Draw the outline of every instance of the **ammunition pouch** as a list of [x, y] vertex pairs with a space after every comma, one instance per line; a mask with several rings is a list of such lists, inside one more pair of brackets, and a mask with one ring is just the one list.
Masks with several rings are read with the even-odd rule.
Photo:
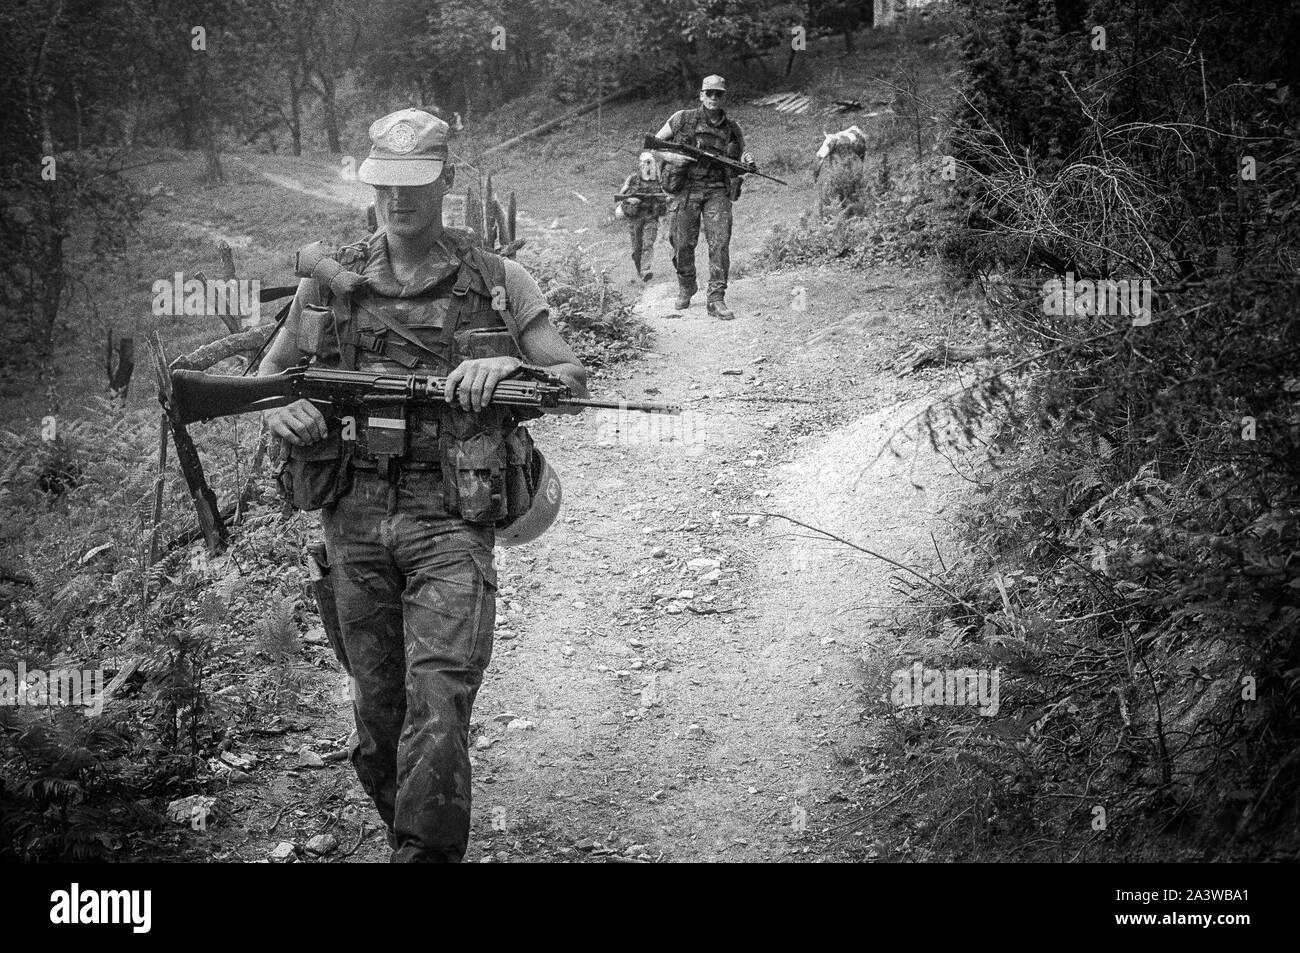
[[661, 185], [665, 193], [672, 195], [680, 193], [686, 186], [688, 179], [689, 166], [666, 163], [661, 178]]
[[341, 426], [333, 424], [325, 439], [306, 446], [282, 445], [284, 456], [275, 472], [276, 480], [286, 504], [297, 510], [313, 511], [336, 502], [351, 489], [353, 472], [352, 461], [353, 443], [341, 440]]
[[497, 529], [504, 529], [529, 511], [538, 492], [545, 463], [541, 454], [536, 450], [530, 434], [525, 427], [517, 426], [506, 437], [507, 464], [507, 492], [508, 514], [506, 522], [497, 525]]
[[508, 425], [509, 409], [490, 408], [478, 414], [453, 411], [443, 419], [441, 437], [443, 489], [446, 508], [470, 523], [504, 529], [529, 510], [540, 481], [542, 461], [526, 428]]
[[506, 440], [502, 423], [503, 410], [489, 408], [477, 415], [454, 411], [444, 417], [440, 437], [443, 483], [446, 508], [468, 522], [481, 525], [494, 525], [508, 516], [506, 473], [507, 465]]

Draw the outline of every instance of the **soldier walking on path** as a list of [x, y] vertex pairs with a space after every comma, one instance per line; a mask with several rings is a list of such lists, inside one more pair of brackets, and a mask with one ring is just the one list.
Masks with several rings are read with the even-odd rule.
[[639, 277], [646, 283], [653, 278], [653, 252], [658, 233], [659, 221], [667, 211], [667, 202], [664, 198], [654, 155], [648, 151], [640, 153], [639, 169], [626, 178], [620, 191], [620, 196], [630, 196], [617, 202], [616, 216], [627, 219], [632, 245], [632, 258]]
[[275, 374], [293, 365], [303, 309], [329, 309], [316, 358], [325, 367], [400, 375], [429, 374], [447, 377], [443, 403], [369, 403], [348, 429], [304, 399], [266, 413], [267, 428], [289, 446], [279, 483], [297, 510], [321, 510], [344, 667], [351, 673], [358, 740], [351, 762], [386, 825], [394, 862], [456, 862], [465, 855], [470, 831], [471, 785], [468, 737], [472, 706], [492, 653], [497, 583], [493, 545], [535, 488], [525, 475], [541, 465], [516, 408], [491, 404], [496, 385], [505, 379], [545, 370], [585, 398], [585, 370], [551, 322], [538, 284], [519, 264], [478, 248], [469, 232], [442, 226], [442, 205], [456, 171], [447, 160], [447, 123], [425, 112], [406, 108], [371, 125], [372, 148], [357, 177], [375, 188], [381, 227], [366, 240], [336, 249], [317, 243], [299, 252], [300, 285], [285, 328], [272, 345], [259, 373]]
[[[707, 313], [726, 321], [735, 317], [725, 302], [729, 270], [729, 246], [732, 224], [732, 203], [739, 198], [742, 175], [717, 163], [695, 161], [665, 152], [664, 159], [671, 167], [663, 176], [665, 191], [671, 195], [670, 239], [679, 286], [676, 308], [687, 309], [697, 289], [695, 254], [702, 221], [709, 254]], [[657, 138], [699, 148], [753, 166], [753, 155], [745, 150], [745, 141], [739, 125], [727, 116], [722, 106], [726, 93], [725, 79], [715, 74], [703, 79], [699, 107], [675, 112], [657, 133]]]

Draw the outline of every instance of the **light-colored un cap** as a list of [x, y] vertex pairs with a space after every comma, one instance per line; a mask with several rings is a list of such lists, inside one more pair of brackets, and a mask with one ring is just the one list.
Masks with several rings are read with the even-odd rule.
[[705, 77], [702, 83], [701, 90], [705, 91], [709, 90], [726, 91], [725, 79], [721, 76], [716, 74]]
[[370, 154], [362, 163], [357, 174], [359, 181], [374, 186], [417, 186], [430, 184], [440, 177], [447, 158], [448, 125], [436, 116], [420, 110], [408, 108], [387, 115], [374, 122], [369, 129], [372, 146]]

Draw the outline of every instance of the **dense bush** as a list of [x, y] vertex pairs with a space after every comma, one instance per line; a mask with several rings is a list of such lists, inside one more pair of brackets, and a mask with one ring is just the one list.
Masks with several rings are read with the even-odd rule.
[[[991, 441], [993, 467], [967, 520], [970, 551], [952, 581], [964, 601], [940, 620], [947, 639], [935, 660], [1001, 666], [1003, 707], [996, 719], [927, 716], [906, 726], [906, 741], [937, 756], [932, 808], [962, 818], [945, 828], [947, 849], [989, 849], [996, 838], [1015, 834], [1023, 851], [1070, 859], [1090, 849], [1159, 855], [1171, 830], [1202, 857], [1294, 852], [1300, 751], [1300, 390], [1296, 263], [1300, 216], [1296, 89], [1300, 15], [1296, 7], [1125, 0], [1047, 4], [1024, 0], [970, 0], [964, 44], [964, 102], [950, 145], [961, 161], [959, 217], [943, 245], [955, 274], [984, 281], [1000, 331], [1014, 350], [1011, 364], [932, 412], [932, 432]], [[1047, 313], [1045, 281], [1067, 278], [1148, 280], [1153, 291], [1149, 325], [1121, 314]], [[1094, 26], [1106, 26], [1107, 50], [1093, 49]], [[979, 806], [958, 811], [958, 795]]]

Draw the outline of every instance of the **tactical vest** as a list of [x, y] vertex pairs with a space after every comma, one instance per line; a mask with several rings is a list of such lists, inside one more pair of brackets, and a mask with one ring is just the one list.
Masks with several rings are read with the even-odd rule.
[[[705, 111], [701, 106], [686, 112], [682, 119], [680, 135], [685, 134], [691, 137], [690, 144], [732, 159], [740, 159], [740, 134], [735, 122], [726, 116], [721, 123], [715, 126], [708, 121]], [[698, 162], [689, 167], [687, 174], [692, 183], [719, 183], [729, 185], [733, 175], [727, 170], [711, 163]]]
[[[344, 268], [366, 276], [372, 284], [351, 295], [335, 295], [322, 288], [330, 313], [318, 343], [317, 360], [322, 366], [384, 373], [446, 375], [465, 359], [523, 355], [505, 320], [505, 269], [501, 258], [475, 246], [463, 231], [447, 229], [446, 236], [455, 259], [423, 276], [413, 295], [397, 296], [403, 290], [390, 269], [384, 231], [378, 231], [365, 242], [339, 249], [333, 256]], [[393, 477], [395, 463], [406, 469], [440, 469], [448, 510], [471, 522], [504, 527], [528, 509], [536, 464], [531, 439], [518, 420], [539, 416], [534, 411], [492, 406], [475, 413], [441, 402], [425, 404], [395, 402], [370, 405], [355, 420], [356, 443], [342, 439], [342, 424], [332, 423], [327, 439], [305, 448], [291, 448], [289, 458], [338, 461], [340, 471], [374, 469]], [[297, 509], [314, 509], [334, 501], [351, 486], [345, 474], [335, 474], [335, 482], [308, 474], [299, 494], [290, 486], [285, 493]]]

